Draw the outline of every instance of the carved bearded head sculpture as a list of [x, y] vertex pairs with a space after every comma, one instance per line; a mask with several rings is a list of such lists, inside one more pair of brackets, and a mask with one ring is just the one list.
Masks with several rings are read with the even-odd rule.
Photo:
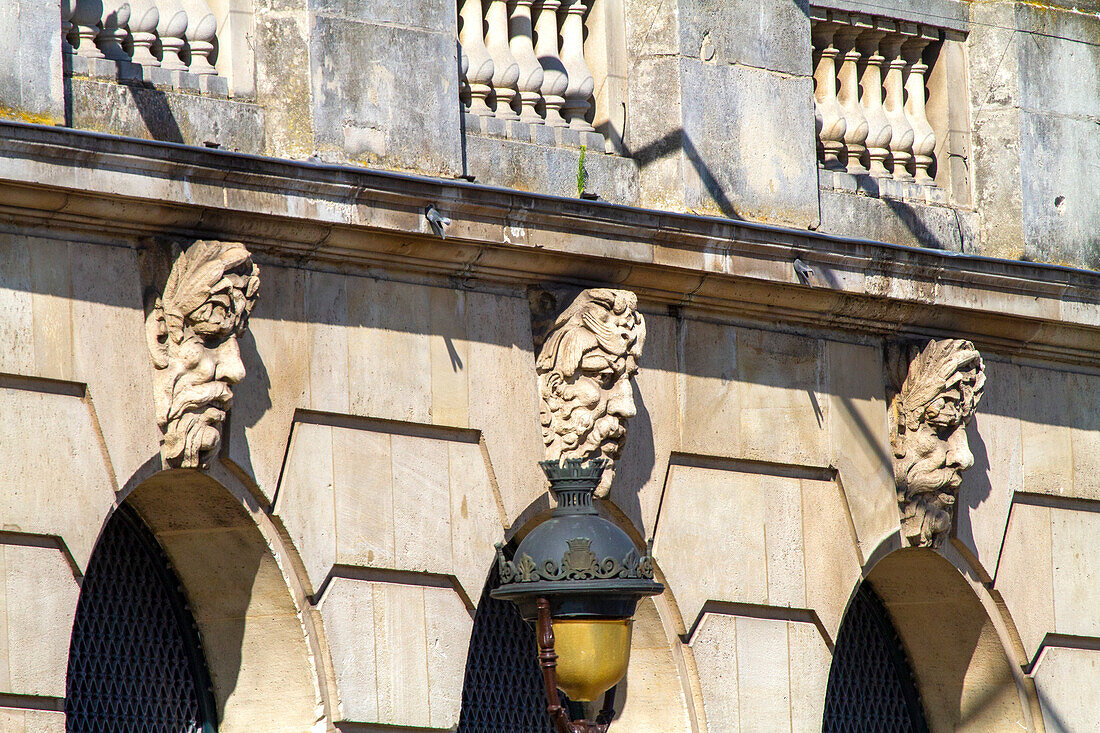
[[637, 413], [630, 378], [636, 373], [645, 337], [645, 322], [637, 307], [636, 294], [627, 291], [608, 289], [592, 289], [581, 292], [567, 309], [554, 321], [537, 361], [541, 402], [540, 414], [547, 459], [604, 457], [610, 461], [595, 495], [603, 497], [608, 494], [614, 473], [614, 462], [620, 455], [626, 432], [625, 421]]
[[259, 285], [258, 270], [246, 248], [237, 242], [196, 241], [180, 254], [174, 264], [161, 297], [157, 298], [146, 319], [147, 337], [155, 369], [154, 382], [157, 423], [163, 433], [162, 456], [168, 466], [194, 468], [205, 466], [219, 449], [223, 424], [232, 399], [232, 387], [246, 375], [237, 341], [247, 324], [247, 319], [256, 300]]
[[938, 547], [951, 530], [952, 512], [961, 482], [961, 472], [972, 466], [974, 461], [968, 445], [965, 429], [981, 397], [985, 380], [984, 367], [980, 354], [969, 341], [950, 339], [930, 342], [921, 350], [908, 353], [908, 371], [893, 401], [891, 417], [895, 475], [903, 532], [912, 545]]

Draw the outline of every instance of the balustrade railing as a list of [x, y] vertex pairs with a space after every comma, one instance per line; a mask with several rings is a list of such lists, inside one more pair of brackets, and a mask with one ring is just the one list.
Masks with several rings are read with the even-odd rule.
[[812, 34], [819, 164], [827, 170], [927, 185], [934, 185], [936, 134], [927, 116], [927, 55], [936, 53], [945, 35], [941, 29], [884, 18], [815, 8], [812, 13]]
[[602, 141], [592, 126], [595, 80], [585, 56], [586, 17], [594, 0], [458, 0], [460, 61], [460, 95], [465, 111], [477, 117], [560, 130], [576, 130], [580, 142]]
[[[217, 45], [217, 20], [207, 0], [61, 0], [61, 22], [64, 52], [73, 56], [72, 69], [93, 71], [105, 68], [104, 61], [133, 65], [128, 73], [119, 73], [120, 78], [144, 77], [146, 81], [161, 81], [170, 85], [195, 87], [205, 91], [225, 94], [229, 90], [214, 64]], [[181, 72], [177, 76], [165, 72]]]

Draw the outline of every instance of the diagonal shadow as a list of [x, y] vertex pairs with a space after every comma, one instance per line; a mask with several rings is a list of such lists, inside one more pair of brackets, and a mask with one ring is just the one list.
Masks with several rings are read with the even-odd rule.
[[744, 220], [728, 197], [707, 163], [687, 133], [681, 127], [638, 149], [632, 149], [624, 141], [623, 148], [623, 155], [634, 160], [640, 169], [645, 168], [657, 161], [668, 157], [682, 150], [687, 160], [692, 166], [712, 198], [724, 216], [736, 220]]

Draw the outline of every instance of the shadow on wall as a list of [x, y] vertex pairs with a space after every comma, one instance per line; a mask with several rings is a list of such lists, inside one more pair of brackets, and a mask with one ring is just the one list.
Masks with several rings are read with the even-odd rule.
[[623, 155], [634, 160], [640, 169], [645, 168], [657, 161], [683, 150], [685, 156], [719, 209], [725, 217], [735, 220], [743, 220], [728, 197], [717, 179], [688, 134], [681, 129], [669, 133], [657, 140], [637, 149], [631, 149], [624, 141], [623, 148]]
[[959, 491], [953, 535], [962, 539], [967, 547], [975, 547], [974, 531], [972, 513], [993, 494], [993, 487], [990, 479], [991, 465], [987, 447], [980, 431], [983, 421], [980, 404], [977, 411], [966, 428], [967, 441], [974, 460], [973, 466], [965, 472], [962, 486]]
[[950, 242], [945, 242], [927, 227], [913, 207], [902, 201], [887, 197], [879, 198], [895, 215], [902, 224], [924, 248], [947, 250], [965, 253], [973, 249], [972, 243], [967, 241], [961, 222], [956, 212], [956, 227], [952, 232], [957, 235], [957, 240]]
[[[645, 485], [649, 480], [655, 467], [656, 453], [652, 420], [646, 404], [644, 393], [638, 387], [636, 378], [632, 382], [637, 412], [636, 416], [630, 419], [623, 457], [617, 469], [619, 473], [612, 488], [614, 504], [634, 527], [644, 527], [644, 513], [640, 503], [640, 493], [637, 489]], [[622, 490], [626, 487], [634, 487], [629, 490]]]
[[132, 84], [124, 84], [133, 98], [135, 107], [139, 113], [152, 139], [159, 141], [178, 143], [185, 142], [177, 121], [168, 103], [166, 95], [162, 91], [152, 88], [139, 87]]
[[[153, 87], [135, 83], [130, 79], [124, 78], [120, 69], [114, 80], [129, 92], [133, 100], [134, 107], [138, 112], [152, 140], [177, 143], [185, 143], [181, 129], [168, 103], [167, 96], [161, 91]], [[72, 57], [68, 54], [62, 54], [64, 119], [66, 126], [72, 127], [74, 123], [74, 105], [72, 85]], [[98, 103], [110, 103], [100, 99]]]
[[247, 399], [235, 400], [233, 409], [228, 413], [224, 427], [222, 456], [224, 461], [228, 455], [232, 455], [232, 459], [247, 476], [255, 476], [246, 430], [255, 427], [272, 406], [272, 387], [270, 375], [257, 349], [255, 339], [250, 331], [246, 330], [238, 339], [241, 358], [245, 368], [246, 380], [235, 389], [239, 392], [243, 391], [248, 395]]
[[888, 554], [869, 571], [867, 579], [884, 603], [908, 654], [931, 730], [1015, 730], [1032, 707], [1016, 684], [1012, 666], [1020, 663], [1002, 644], [986, 608], [959, 571], [942, 556], [928, 549], [906, 548]]
[[[208, 475], [192, 470], [162, 471], [138, 486], [125, 500], [136, 510], [166, 552], [184, 588], [202, 640], [214, 690], [221, 733], [308, 730], [313, 724], [317, 702], [311, 656], [293, 598], [265, 537], [241, 503], [254, 504], [250, 496], [236, 496]], [[280, 705], [271, 706], [270, 690], [278, 689]]]

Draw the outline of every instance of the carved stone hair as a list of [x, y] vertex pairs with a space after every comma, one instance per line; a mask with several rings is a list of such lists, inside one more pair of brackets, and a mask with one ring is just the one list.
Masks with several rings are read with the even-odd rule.
[[554, 322], [549, 335], [542, 347], [537, 364], [540, 373], [555, 372], [571, 378], [581, 364], [585, 355], [598, 349], [609, 358], [618, 373], [635, 366], [641, 355], [645, 337], [645, 320], [637, 310], [637, 296], [631, 291], [608, 289], [589, 289], [581, 292], [573, 302]]
[[916, 427], [918, 422], [926, 417], [926, 411], [943, 393], [958, 387], [962, 395], [958, 419], [963, 424], [970, 420], [982, 395], [985, 382], [984, 363], [972, 342], [959, 339], [932, 340], [922, 349], [910, 347], [908, 360], [897, 365], [904, 370], [900, 388], [894, 401], [897, 430], [899, 434]]
[[[170, 332], [182, 325], [185, 319], [198, 323], [209, 323], [213, 326], [225, 327], [224, 321], [231, 318], [237, 322], [232, 326], [237, 334], [246, 327], [248, 316], [256, 302], [259, 285], [258, 269], [244, 245], [239, 243], [200, 240], [195, 242], [179, 255], [171, 271], [161, 299], [161, 306]], [[209, 303], [211, 297], [218, 293], [226, 293], [230, 299], [230, 306], [220, 320], [210, 321], [216, 312]], [[229, 278], [228, 274], [238, 270], [239, 278]]]

